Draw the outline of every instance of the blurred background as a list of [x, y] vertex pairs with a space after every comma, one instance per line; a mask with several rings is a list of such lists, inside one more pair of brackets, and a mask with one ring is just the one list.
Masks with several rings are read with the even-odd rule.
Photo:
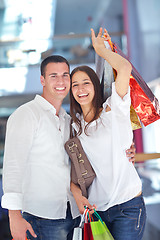
[[[2, 179], [3, 157], [5, 136], [6, 122], [10, 114], [18, 107], [22, 104], [33, 99], [36, 93], [41, 94], [42, 88], [40, 82], [40, 75], [39, 66], [41, 61], [48, 56], [54, 54], [58, 54], [67, 58], [71, 66], [71, 71], [76, 65], [86, 64], [95, 69], [95, 54], [91, 45], [90, 32], [91, 26], [97, 33], [100, 26], [104, 27], [108, 30], [113, 42], [117, 43], [123, 52], [129, 59], [138, 71], [150, 88], [160, 102], [160, 0], [83, 0], [79, 1], [73, 0], [0, 0], [0, 199], [2, 195]], [[134, 164], [142, 180], [144, 197], [147, 209], [147, 221], [144, 236], [144, 240], [160, 240], [160, 155], [149, 155], [151, 159], [145, 160], [145, 154], [160, 153], [160, 119], [145, 127], [142, 124], [142, 129], [134, 130], [134, 138], [137, 153], [145, 153], [140, 160]], [[9, 230], [7, 210], [0, 208], [0, 240], [10, 240], [11, 238]], [[64, 102], [63, 106], [69, 113], [69, 100], [67, 96]]]

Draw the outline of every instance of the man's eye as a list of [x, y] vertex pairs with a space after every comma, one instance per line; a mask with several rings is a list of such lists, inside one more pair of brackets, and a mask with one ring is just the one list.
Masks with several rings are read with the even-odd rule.
[[64, 74], [63, 77], [69, 77], [69, 75], [68, 74]]
[[78, 84], [74, 84], [74, 85], [71, 86], [74, 87], [78, 86]]

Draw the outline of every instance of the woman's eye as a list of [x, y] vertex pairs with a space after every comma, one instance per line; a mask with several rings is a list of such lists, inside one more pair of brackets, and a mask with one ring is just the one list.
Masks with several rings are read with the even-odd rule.
[[74, 84], [74, 85], [71, 86], [74, 87], [78, 86], [78, 84]]

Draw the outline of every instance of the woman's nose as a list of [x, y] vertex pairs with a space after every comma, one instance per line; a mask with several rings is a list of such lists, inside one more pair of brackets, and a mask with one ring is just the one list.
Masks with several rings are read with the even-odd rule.
[[83, 86], [81, 85], [79, 85], [78, 88], [79, 91], [83, 91]]

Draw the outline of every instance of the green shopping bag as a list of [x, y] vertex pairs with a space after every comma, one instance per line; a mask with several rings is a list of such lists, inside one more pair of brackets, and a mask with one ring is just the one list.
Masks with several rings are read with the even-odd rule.
[[98, 213], [95, 211], [94, 213], [95, 215], [98, 219], [98, 221], [92, 221], [90, 222], [93, 238], [95, 240], [114, 240], [114, 239], [111, 234], [105, 223], [104, 223]]

